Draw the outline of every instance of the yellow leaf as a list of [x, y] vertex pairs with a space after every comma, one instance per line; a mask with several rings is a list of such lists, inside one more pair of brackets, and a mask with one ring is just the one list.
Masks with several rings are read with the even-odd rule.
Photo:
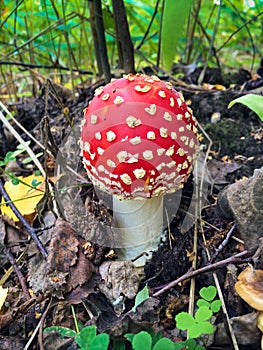
[[[44, 195], [44, 176], [39, 176], [32, 175], [24, 177], [21, 176], [16, 178], [19, 180], [19, 184], [14, 184], [10, 181], [7, 181], [4, 186], [6, 191], [13, 202], [17, 208], [23, 216], [29, 216], [35, 213], [36, 206], [43, 197]], [[3, 215], [7, 215], [9, 217], [15, 222], [19, 221], [17, 217], [8, 205], [4, 204], [5, 202], [2, 197], [1, 207], [1, 211]]]
[[5, 301], [8, 293], [8, 288], [3, 288], [1, 285], [0, 288], [0, 310], [4, 304]]

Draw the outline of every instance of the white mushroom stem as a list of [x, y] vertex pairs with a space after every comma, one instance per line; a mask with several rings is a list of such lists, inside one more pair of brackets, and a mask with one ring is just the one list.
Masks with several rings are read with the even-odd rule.
[[[133, 200], [119, 200], [117, 197], [113, 196], [113, 209], [114, 231], [116, 242], [115, 246], [117, 247], [116, 251], [120, 259], [125, 260], [133, 259], [144, 252], [150, 253], [149, 252], [157, 249], [163, 229], [163, 196], [155, 197], [149, 199]], [[139, 267], [144, 265], [147, 258], [145, 255], [134, 262], [135, 266]]]

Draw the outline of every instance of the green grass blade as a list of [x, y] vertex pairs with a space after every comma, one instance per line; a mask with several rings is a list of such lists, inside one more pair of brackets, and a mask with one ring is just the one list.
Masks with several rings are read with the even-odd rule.
[[164, 4], [163, 13], [162, 25], [161, 38], [161, 52], [163, 59], [164, 70], [165, 69], [170, 72], [172, 67], [173, 61], [178, 49], [180, 39], [185, 37], [184, 30], [185, 26], [193, 0], [176, 0], [178, 1], [170, 0], [165, 0]]

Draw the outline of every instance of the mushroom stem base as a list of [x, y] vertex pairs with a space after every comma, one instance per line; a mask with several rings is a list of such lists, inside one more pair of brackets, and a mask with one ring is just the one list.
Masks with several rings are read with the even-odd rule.
[[[153, 250], [157, 249], [163, 228], [163, 196], [155, 197], [149, 199], [135, 200], [120, 200], [113, 196], [113, 213], [115, 241], [116, 251], [120, 259], [125, 260], [133, 259], [145, 252], [148, 253]], [[146, 260], [149, 256], [144, 255], [134, 262], [135, 266], [139, 267], [144, 265]]]

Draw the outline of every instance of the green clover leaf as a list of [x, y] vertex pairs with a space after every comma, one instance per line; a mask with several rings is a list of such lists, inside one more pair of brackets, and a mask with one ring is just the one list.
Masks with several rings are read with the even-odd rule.
[[217, 291], [215, 287], [213, 286], [209, 286], [207, 287], [203, 287], [200, 291], [199, 293], [202, 298], [208, 301], [212, 301], [215, 297], [217, 293]]

